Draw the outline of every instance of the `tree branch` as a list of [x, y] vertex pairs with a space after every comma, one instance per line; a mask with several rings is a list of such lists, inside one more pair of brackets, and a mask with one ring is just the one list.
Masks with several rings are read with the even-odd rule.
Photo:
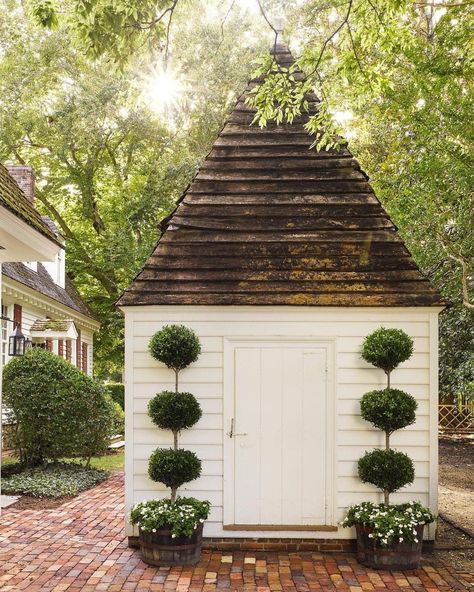
[[437, 234], [438, 238], [449, 259], [450, 259], [456, 263], [461, 267], [461, 281], [463, 302], [463, 306], [470, 310], [474, 310], [474, 300], [471, 299], [469, 292], [469, 275], [468, 268], [469, 260], [461, 254], [453, 254], [450, 249], [450, 246], [444, 237], [438, 233]]
[[463, 258], [448, 253], [448, 257], [460, 265], [462, 274], [461, 278], [463, 299], [463, 305], [470, 310], [474, 310], [474, 301], [471, 300], [469, 293], [469, 283], [468, 266], [467, 261]]
[[272, 30], [273, 31], [275, 36], [274, 43], [274, 53], [275, 55], [278, 36], [278, 32], [271, 22], [267, 16], [265, 11], [261, 2], [261, 0], [257, 0], [258, 5], [261, 13], [264, 19], [268, 25]]
[[353, 4], [353, 0], [349, 0], [348, 4], [348, 8], [345, 16], [341, 23], [338, 26], [325, 41], [319, 55], [315, 65], [311, 71], [310, 76], [315, 74], [321, 62], [323, 56], [327, 47], [334, 37], [341, 31], [344, 26], [348, 24], [349, 19], [352, 9]]

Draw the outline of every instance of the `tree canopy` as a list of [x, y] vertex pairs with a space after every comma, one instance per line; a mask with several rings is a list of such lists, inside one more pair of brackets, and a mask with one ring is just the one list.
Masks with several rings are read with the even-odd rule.
[[[234, 44], [233, 33], [247, 24], [244, 16], [236, 13], [224, 35], [218, 22], [194, 23], [192, 30], [183, 23], [173, 49], [187, 89], [182, 101], [159, 106], [154, 85], [160, 73], [161, 54], [140, 55], [121, 70], [113, 67], [106, 55], [93, 60], [76, 47], [67, 26], [58, 26], [51, 31], [38, 27], [23, 11], [19, 3], [10, 2], [15, 18], [5, 11], [0, 14], [0, 160], [33, 165], [37, 175], [37, 206], [51, 217], [67, 240], [67, 271], [102, 323], [96, 346], [96, 369], [101, 376], [119, 375], [123, 361], [122, 316], [112, 305], [139, 270], [159, 237], [158, 222], [167, 215], [193, 175], [219, 129], [226, 111], [246, 79], [258, 40]], [[220, 53], [209, 59], [219, 47]], [[199, 42], [192, 41], [197, 33]]]
[[[111, 303], [137, 272], [158, 237], [157, 220], [168, 213], [208, 149], [233, 102], [252, 70], [269, 73], [269, 81], [255, 91], [254, 102], [259, 109], [255, 126], [272, 120], [289, 121], [304, 108], [304, 93], [312, 88], [321, 99], [320, 112], [308, 122], [308, 132], [314, 136], [314, 149], [341, 144], [340, 136], [349, 139], [351, 149], [369, 175], [373, 186], [420, 266], [454, 304], [442, 317], [441, 349], [442, 355], [441, 384], [444, 395], [474, 390], [474, 314], [473, 101], [473, 6], [470, 0], [271, 0], [239, 1], [143, 0], [29, 0], [27, 15], [18, 0], [7, 0], [12, 10], [0, 14], [0, 122], [3, 132], [0, 141], [0, 158], [29, 162], [41, 172], [39, 200], [69, 240], [68, 268], [85, 296], [104, 321], [97, 356], [104, 375], [120, 366], [119, 346], [121, 321]], [[263, 52], [275, 38], [275, 16], [286, 14], [285, 36], [307, 75], [306, 82], [292, 80], [292, 73], [278, 67]], [[181, 100], [158, 112], [143, 100], [144, 90], [157, 71], [174, 74], [181, 82]]]

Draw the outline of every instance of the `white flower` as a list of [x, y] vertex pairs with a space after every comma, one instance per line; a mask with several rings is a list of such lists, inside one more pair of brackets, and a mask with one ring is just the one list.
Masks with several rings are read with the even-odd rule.
[[371, 533], [369, 533], [368, 536], [368, 538], [373, 538], [373, 534]]

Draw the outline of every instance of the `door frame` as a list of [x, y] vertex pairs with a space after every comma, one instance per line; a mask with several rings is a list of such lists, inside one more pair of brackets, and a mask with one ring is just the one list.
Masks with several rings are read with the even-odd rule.
[[[223, 530], [261, 531], [265, 530], [284, 531], [310, 530], [315, 531], [337, 531], [337, 524], [335, 520], [336, 496], [336, 486], [335, 481], [336, 469], [335, 464], [336, 407], [335, 345], [336, 337], [310, 337], [277, 335], [273, 336], [232, 336], [224, 337], [223, 350], [224, 354], [223, 359], [223, 470]], [[228, 434], [235, 411], [235, 346], [252, 348], [259, 344], [274, 343], [275, 347], [279, 345], [292, 344], [296, 347], [300, 344], [320, 348], [325, 348], [327, 352], [326, 416], [326, 491], [325, 524], [312, 526], [293, 526], [289, 528], [285, 525], [273, 525], [269, 526], [261, 525], [241, 525], [235, 524], [235, 495], [234, 491], [235, 479], [235, 438], [229, 438]]]

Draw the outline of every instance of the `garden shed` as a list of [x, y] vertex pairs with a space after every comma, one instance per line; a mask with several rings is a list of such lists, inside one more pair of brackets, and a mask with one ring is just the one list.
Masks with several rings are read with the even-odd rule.
[[[349, 150], [317, 152], [303, 126], [307, 116], [300, 117], [291, 125], [250, 126], [255, 113], [245, 99], [257, 82], [252, 80], [238, 101], [208, 155], [171, 215], [161, 223], [162, 237], [139, 275], [118, 301], [125, 316], [126, 378], [126, 508], [140, 501], [169, 495], [167, 490], [147, 477], [147, 459], [155, 447], [172, 445], [171, 433], [157, 429], [147, 416], [147, 403], [158, 391], [173, 388], [173, 374], [153, 359], [147, 349], [151, 336], [166, 324], [179, 323], [194, 329], [203, 344], [200, 359], [180, 374], [181, 389], [195, 393], [204, 411], [200, 422], [179, 436], [183, 446], [196, 452], [203, 462], [202, 476], [184, 487], [181, 493], [212, 501], [212, 509], [203, 534], [215, 545], [240, 545], [246, 541], [269, 548], [290, 548], [302, 540], [316, 548], [340, 548], [354, 533], [339, 526], [349, 505], [366, 500], [383, 501], [375, 487], [363, 484], [357, 476], [357, 459], [367, 450], [384, 445], [384, 435], [360, 418], [359, 399], [366, 391], [385, 387], [385, 373], [364, 363], [359, 354], [363, 338], [380, 326], [404, 329], [414, 340], [414, 356], [393, 373], [392, 385], [414, 394], [419, 404], [416, 423], [392, 436], [392, 445], [414, 458], [416, 475], [412, 485], [393, 495], [393, 502], [416, 499], [437, 511], [438, 315], [445, 305], [439, 293], [420, 272], [393, 224]], [[295, 63], [287, 47], [279, 42], [273, 50], [275, 60], [285, 68]], [[315, 96], [309, 96], [309, 110], [314, 114], [318, 104]], [[137, 535], [129, 525], [128, 536]]]

